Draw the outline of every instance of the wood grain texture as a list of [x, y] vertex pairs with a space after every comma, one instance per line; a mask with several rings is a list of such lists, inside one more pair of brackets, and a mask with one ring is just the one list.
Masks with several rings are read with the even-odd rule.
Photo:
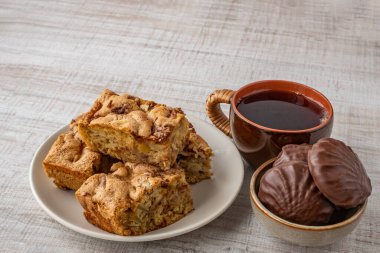
[[[224, 0], [182, 1], [62, 0], [58, 1], [26, 0], [0, 0], [0, 186], [2, 190], [0, 205], [0, 247], [2, 252], [185, 252], [378, 252], [380, 245], [380, 83], [380, 2], [376, 0], [338, 0], [334, 1], [290, 0]], [[365, 216], [357, 229], [344, 240], [323, 248], [304, 248], [287, 243], [273, 237], [260, 227], [250, 208], [248, 192], [249, 168], [241, 192], [232, 206], [220, 217], [204, 227], [190, 233], [167, 240], [143, 243], [123, 243], [103, 241], [84, 236], [65, 228], [53, 220], [41, 209], [33, 198], [28, 181], [28, 168], [35, 150], [53, 132], [79, 113], [85, 110], [105, 86], [119, 92], [128, 92], [149, 99], [182, 107], [186, 113], [206, 120], [205, 99], [214, 89], [235, 89], [249, 82], [264, 79], [287, 79], [307, 84], [323, 92], [333, 103], [336, 114], [333, 135], [351, 145], [361, 158], [372, 180], [373, 190]]]

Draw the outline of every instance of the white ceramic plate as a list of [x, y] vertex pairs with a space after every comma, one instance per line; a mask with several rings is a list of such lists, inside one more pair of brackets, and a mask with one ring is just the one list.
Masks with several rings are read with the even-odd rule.
[[73, 230], [86, 235], [94, 237], [108, 240], [132, 242], [157, 240], [177, 236], [194, 230], [210, 222], [222, 214], [232, 203], [238, 194], [242, 184], [244, 175], [244, 167], [240, 156], [232, 141], [221, 132], [214, 127], [205, 122], [193, 117], [188, 117], [199, 134], [207, 141], [214, 151], [214, 155], [212, 159], [213, 178], [210, 180], [205, 180], [191, 187], [194, 201], [194, 210], [182, 219], [171, 225], [139, 236], [121, 236], [106, 232], [98, 228], [87, 222], [82, 213], [82, 208], [75, 198], [73, 191], [65, 191], [58, 189], [46, 175], [43, 169], [42, 162], [56, 138], [61, 133], [67, 130], [68, 126], [63, 127], [45, 141], [36, 152], [30, 167], [30, 182], [33, 193], [35, 197], [44, 210], [54, 219], [65, 226]]

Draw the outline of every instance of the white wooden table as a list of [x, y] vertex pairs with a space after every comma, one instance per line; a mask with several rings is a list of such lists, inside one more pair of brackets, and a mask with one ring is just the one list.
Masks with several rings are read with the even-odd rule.
[[[182, 1], [62, 0], [58, 1], [0, 0], [0, 184], [1, 190], [0, 213], [0, 252], [155, 252], [159, 251], [188, 252], [254, 251], [265, 252], [380, 252], [380, 13], [380, 2], [376, 0], [358, 1], [339, 0], [331, 1], [296, 0], [224, 1], [211, 0], [195, 1]], [[347, 142], [359, 154], [372, 180], [373, 190], [365, 216], [355, 231], [342, 241], [326, 247], [314, 249], [296, 246], [274, 238], [260, 227], [251, 210], [248, 193], [249, 169], [242, 189], [234, 204], [220, 217], [204, 227], [190, 233], [167, 240], [142, 243], [120, 243], [94, 239], [69, 230], [51, 219], [39, 206], [32, 196], [28, 179], [28, 168], [35, 150], [52, 133], [88, 107], [104, 87], [181, 107], [187, 114], [206, 119], [204, 102], [208, 94], [218, 87], [235, 89], [249, 82], [263, 79], [286, 79], [308, 84], [324, 93], [333, 103], [336, 115], [333, 136]]]

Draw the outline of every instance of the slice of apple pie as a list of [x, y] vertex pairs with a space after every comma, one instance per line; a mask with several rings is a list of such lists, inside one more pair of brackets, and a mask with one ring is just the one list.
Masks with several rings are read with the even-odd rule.
[[193, 210], [193, 204], [189, 184], [186, 182], [184, 170], [175, 165], [170, 169], [164, 170], [154, 166], [145, 164], [122, 163], [121, 162], [113, 165], [111, 169], [112, 174], [97, 174], [92, 176], [86, 180], [76, 193], [76, 197], [84, 209], [84, 216], [91, 223], [106, 231], [121, 235], [139, 235], [160, 228], [164, 227], [177, 221]]
[[119, 95], [111, 91], [106, 89], [95, 102], [90, 110], [79, 120], [78, 125], [80, 135], [82, 139], [90, 149], [109, 155], [125, 162], [144, 163], [156, 165], [164, 169], [170, 168], [175, 162], [178, 154], [184, 147], [188, 138], [188, 133], [189, 123], [181, 109], [168, 107], [164, 105], [142, 99], [126, 94]]
[[87, 178], [96, 173], [104, 172], [108, 172], [112, 164], [118, 160], [89, 149], [85, 145], [81, 140], [77, 132], [77, 127], [76, 120], [73, 120], [70, 125], [70, 130], [58, 136], [57, 140], [53, 144], [43, 162], [44, 169], [48, 177], [52, 178], [58, 188], [65, 189], [77, 190]]
[[179, 166], [185, 170], [186, 176], [186, 180], [191, 184], [197, 183], [205, 179], [209, 179], [212, 175], [211, 166], [211, 162], [212, 150], [206, 141], [199, 135], [196, 132], [192, 125], [190, 124], [188, 141], [184, 149], [179, 154], [177, 158], [177, 162]]

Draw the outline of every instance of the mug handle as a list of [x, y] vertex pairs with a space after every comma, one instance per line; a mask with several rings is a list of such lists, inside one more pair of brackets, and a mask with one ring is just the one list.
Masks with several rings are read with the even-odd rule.
[[220, 103], [223, 103], [230, 104], [230, 101], [235, 92], [235, 91], [227, 89], [224, 89], [220, 90], [216, 90], [207, 97], [206, 104], [206, 111], [208, 116], [214, 125], [229, 137], [232, 137], [231, 130], [229, 122], [229, 120], [226, 115], [222, 112], [220, 105]]

